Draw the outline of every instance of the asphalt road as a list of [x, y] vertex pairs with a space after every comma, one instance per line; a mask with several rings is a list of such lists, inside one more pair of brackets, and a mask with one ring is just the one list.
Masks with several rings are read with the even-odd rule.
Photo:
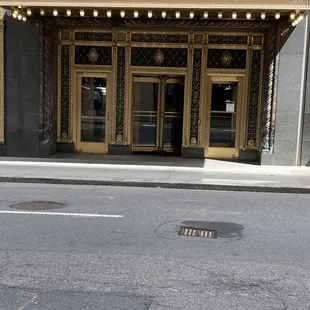
[[[310, 309], [310, 195], [219, 192], [139, 188], [19, 184], [0, 184], [0, 310], [61, 310], [114, 309], [119, 310], [210, 309], [214, 310], [291, 309]], [[209, 221], [234, 223], [243, 226], [242, 235], [213, 239], [178, 236], [177, 229], [182, 221]], [[51, 213], [24, 213], [10, 208], [11, 204], [32, 200], [61, 202], [68, 204], [65, 208], [45, 211]]]

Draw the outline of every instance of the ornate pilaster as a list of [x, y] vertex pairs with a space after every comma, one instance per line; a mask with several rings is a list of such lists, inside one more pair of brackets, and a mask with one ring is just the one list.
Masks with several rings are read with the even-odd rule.
[[205, 78], [207, 59], [207, 48], [205, 45], [202, 50], [201, 67], [200, 89], [200, 99], [199, 118], [198, 137], [198, 142], [200, 147], [204, 147], [204, 136], [203, 132], [204, 126], [203, 127], [204, 121], [203, 122], [204, 114], [204, 106], [205, 86]]
[[190, 46], [188, 52], [187, 76], [187, 94], [185, 104], [185, 114], [184, 118], [185, 122], [185, 147], [189, 147], [190, 146], [190, 142], [191, 136], [190, 138], [191, 130], [191, 111], [192, 91], [193, 70], [193, 56], [194, 50], [192, 46]]
[[201, 80], [202, 58], [202, 49], [194, 49], [193, 56], [192, 83], [191, 106], [191, 110], [190, 141], [190, 147], [197, 147], [199, 144], [199, 126], [200, 112], [201, 90]]
[[3, 18], [5, 13], [4, 9], [0, 8], [0, 142], [4, 142], [4, 33], [3, 28], [4, 30]]
[[117, 47], [117, 79], [116, 86], [117, 84], [116, 95], [116, 105], [115, 110], [116, 110], [115, 133], [116, 144], [122, 144], [124, 140], [124, 116], [125, 94], [125, 86], [126, 64], [126, 47]]
[[53, 45], [52, 30], [48, 26], [41, 24], [40, 27], [40, 98], [40, 121], [39, 125], [40, 141], [41, 142], [51, 141], [53, 133], [53, 114], [54, 110], [53, 101], [53, 87], [52, 82], [53, 76], [52, 72], [53, 60]]
[[262, 108], [262, 151], [267, 152], [272, 151], [273, 147], [274, 133], [275, 128], [273, 111], [274, 109], [274, 86], [275, 78], [276, 56], [276, 50], [277, 32], [275, 27], [273, 27], [266, 36], [266, 40], [268, 44], [265, 49], [265, 68], [266, 76], [265, 74], [264, 93], [264, 104]]
[[[117, 84], [117, 46], [115, 42], [114, 43], [112, 47], [112, 98], [111, 117], [111, 142], [113, 145], [116, 141], [116, 104]], [[114, 35], [116, 38], [116, 33]]]
[[69, 117], [70, 95], [70, 45], [60, 45], [61, 53], [61, 64], [60, 87], [60, 141], [69, 141]]
[[123, 140], [124, 144], [128, 144], [129, 142], [129, 125], [128, 127], [129, 119], [129, 112], [130, 92], [130, 82], [131, 84], [130, 77], [130, 73], [131, 55], [130, 38], [130, 34], [128, 31], [127, 36], [127, 40], [128, 42], [126, 47], [125, 48], [125, 95], [124, 93], [125, 98], [124, 103], [125, 101], [124, 110], [124, 119], [123, 136]]
[[252, 53], [251, 63], [250, 84], [250, 90], [248, 110], [247, 138], [246, 143], [247, 141], [247, 149], [253, 149], [257, 150], [259, 147], [259, 124], [260, 120], [259, 118], [260, 114], [261, 100], [261, 73], [262, 63], [263, 59], [261, 50], [253, 50]]

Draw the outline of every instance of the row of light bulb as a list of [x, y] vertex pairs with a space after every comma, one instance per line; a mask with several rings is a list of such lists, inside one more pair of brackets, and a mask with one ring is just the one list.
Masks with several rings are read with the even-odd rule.
[[[177, 19], [181, 17], [181, 12], [176, 10], [175, 14], [175, 18], [177, 18]], [[93, 17], [98, 17], [99, 13], [97, 9], [93, 11]], [[139, 11], [135, 10], [133, 14], [135, 18], [139, 18]], [[167, 17], [167, 13], [164, 9], [161, 14], [162, 18], [166, 18]], [[125, 10], [121, 10], [120, 15], [123, 19], [126, 15], [126, 14]], [[195, 15], [194, 11], [190, 11], [189, 16], [192, 20], [195, 16]], [[111, 17], [112, 15], [112, 11], [108, 9], [106, 13], [107, 17]], [[147, 14], [149, 18], [153, 18], [153, 13], [150, 9]], [[251, 19], [252, 15], [251, 12], [247, 12], [246, 17], [247, 19]], [[223, 18], [223, 12], [219, 10], [218, 15], [219, 19]], [[66, 16], [71, 16], [72, 12], [69, 8], [66, 12]], [[204, 19], [209, 17], [208, 11], [205, 11], [203, 15]], [[80, 16], [83, 17], [85, 16], [85, 12], [82, 8], [80, 11]], [[235, 10], [232, 14], [232, 18], [235, 19], [237, 18], [237, 13]], [[278, 19], [281, 17], [280, 12], [276, 12], [278, 13], [275, 13], [275, 18]], [[58, 10], [54, 9], [53, 12], [53, 16], [58, 16]], [[263, 12], [261, 14], [261, 18], [264, 19], [266, 18], [266, 14], [267, 13]], [[44, 10], [41, 10], [40, 14], [43, 16], [44, 14]], [[295, 14], [294, 17], [290, 19], [292, 20], [295, 18]], [[296, 13], [290, 13], [292, 14], [290, 15], [294, 14]]]
[[[296, 12], [292, 12], [290, 15], [290, 20], [292, 21], [292, 25], [295, 26], [303, 19], [304, 15], [301, 13], [296, 18]], [[16, 9], [12, 13], [13, 18], [17, 18], [20, 20], [26, 21], [26, 16], [24, 15]], [[92, 11], [94, 17], [98, 17], [100, 13], [96, 9]], [[249, 19], [253, 18], [251, 12], [246, 12], [246, 18]], [[112, 11], [107, 9], [106, 14], [107, 17], [112, 17]], [[135, 18], [139, 18], [139, 11], [135, 10], [133, 14]], [[126, 14], [124, 9], [120, 11], [120, 15], [123, 19]], [[218, 14], [218, 18], [221, 19], [223, 18], [223, 12], [219, 10]], [[72, 15], [71, 9], [67, 9], [66, 13], [67, 17]], [[195, 17], [194, 11], [190, 11], [189, 15], [190, 19]], [[232, 14], [232, 19], [237, 19], [237, 13], [235, 10]], [[176, 11], [175, 16], [177, 19], [181, 17], [180, 11]], [[166, 18], [167, 14], [164, 9], [161, 14], [162, 18]], [[280, 12], [275, 12], [275, 19], [280, 19]], [[58, 16], [58, 10], [54, 8], [53, 12], [53, 16]], [[148, 12], [148, 17], [152, 19], [153, 13], [150, 9]], [[209, 17], [208, 11], [205, 11], [203, 15], [204, 19]], [[262, 11], [261, 15], [261, 19], [266, 19], [266, 13]], [[85, 12], [82, 8], [80, 11], [80, 16], [83, 17], [85, 16]], [[31, 9], [27, 9], [27, 15], [29, 16], [33, 15]], [[40, 15], [43, 16], [45, 15], [45, 12], [42, 8], [40, 11]]]
[[[25, 14], [17, 9], [14, 9], [11, 13], [13, 18], [24, 21], [25, 22], [26, 22], [27, 18]], [[32, 13], [31, 9], [27, 9], [27, 15], [30, 16], [32, 15]]]
[[302, 13], [301, 13], [296, 16], [295, 14], [294, 18], [291, 18], [292, 22], [292, 26], [294, 27], [304, 19], [304, 14]]

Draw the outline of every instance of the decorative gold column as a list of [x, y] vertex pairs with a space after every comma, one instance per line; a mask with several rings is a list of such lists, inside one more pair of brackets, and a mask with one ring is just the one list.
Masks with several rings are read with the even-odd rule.
[[4, 142], [4, 30], [3, 32], [4, 27], [3, 18], [5, 13], [4, 9], [0, 8], [0, 142]]
[[185, 114], [183, 120], [184, 118], [185, 124], [185, 135], [183, 147], [189, 147], [190, 145], [190, 134], [191, 114], [191, 109], [192, 89], [193, 69], [193, 57], [194, 49], [192, 45], [192, 37], [191, 35], [190, 45], [188, 50], [188, 54], [187, 75], [187, 81], [186, 90], [187, 94], [185, 102]]
[[130, 75], [131, 55], [130, 37], [130, 33], [128, 30], [127, 35], [127, 42], [125, 50], [126, 55], [125, 64], [125, 92], [124, 97], [125, 95], [124, 102], [124, 117], [123, 138], [124, 145], [129, 144], [130, 140], [129, 133], [129, 120], [130, 114], [129, 116], [130, 93], [130, 86], [131, 82]]

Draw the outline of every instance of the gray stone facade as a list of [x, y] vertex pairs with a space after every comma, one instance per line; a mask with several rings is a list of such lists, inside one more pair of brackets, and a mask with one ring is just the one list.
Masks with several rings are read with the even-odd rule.
[[[57, 61], [52, 57], [53, 53], [57, 55], [53, 38], [52, 30], [44, 28], [39, 22], [34, 21], [23, 23], [6, 16], [5, 23], [5, 143], [0, 146], [0, 154], [7, 156], [42, 157], [49, 157], [57, 151], [74, 152], [74, 146], [69, 144], [57, 146], [56, 119], [57, 67]], [[297, 165], [299, 153], [302, 165], [310, 165], [310, 65], [303, 80], [304, 64], [310, 63], [310, 59], [306, 63], [305, 50], [305, 33], [308, 26], [308, 19], [306, 19], [290, 32], [285, 31], [289, 25], [282, 25], [278, 36], [280, 40], [276, 62], [275, 97], [273, 116], [274, 124], [274, 142], [271, 151], [261, 153], [261, 163], [265, 165]], [[182, 153], [184, 157], [203, 157], [203, 149], [192, 149], [191, 153], [184, 149]], [[258, 154], [241, 152], [240, 159], [256, 158]], [[121, 149], [115, 146], [109, 146], [109, 154], [119, 153]], [[121, 148], [122, 154], [130, 154], [129, 146]], [[303, 96], [305, 92], [305, 101]]]
[[[5, 151], [3, 155], [21, 157], [50, 157], [56, 150], [56, 137], [54, 132], [50, 128], [53, 128], [54, 116], [52, 88], [47, 95], [46, 85], [52, 83], [52, 76], [49, 68], [44, 65], [43, 52], [45, 43], [42, 39], [42, 29], [38, 23], [34, 22], [21, 23], [19, 21], [6, 16], [4, 27], [5, 77], [4, 95], [5, 113]], [[43, 110], [44, 100], [50, 100], [50, 111]], [[46, 59], [45, 61], [51, 68], [52, 64], [52, 59]], [[47, 126], [51, 131], [47, 134], [45, 129]]]
[[33, 23], [26, 23], [22, 24], [18, 21], [5, 16], [4, 33], [5, 71], [5, 94], [4, 98], [5, 108], [5, 132], [6, 154], [8, 156], [38, 157], [39, 153], [39, 116], [40, 94], [40, 51], [39, 28], [37, 24]]
[[285, 32], [287, 25], [283, 25], [280, 30], [280, 44], [277, 57], [277, 63], [275, 87], [276, 87], [275, 106], [274, 116], [275, 120], [275, 126], [274, 147], [270, 153], [262, 153], [261, 158], [261, 163], [265, 165], [274, 165], [293, 166], [297, 164], [298, 148], [298, 137], [300, 134], [300, 115], [302, 107], [301, 103], [303, 99], [303, 71], [305, 64], [304, 45], [305, 47], [305, 35], [307, 18], [290, 32]]

